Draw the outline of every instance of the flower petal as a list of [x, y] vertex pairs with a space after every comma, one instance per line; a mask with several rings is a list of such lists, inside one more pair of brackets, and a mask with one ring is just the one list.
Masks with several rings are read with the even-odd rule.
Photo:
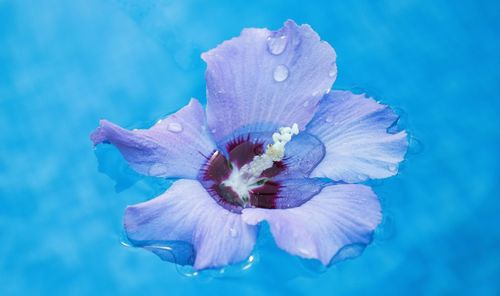
[[159, 122], [149, 129], [129, 131], [105, 120], [101, 121], [100, 126], [92, 133], [91, 138], [95, 145], [102, 143], [110, 143], [116, 146], [134, 169], [140, 173], [153, 176], [172, 178], [185, 178], [196, 179], [200, 169], [216, 147], [210, 136], [205, 130], [206, 121], [203, 108], [197, 100], [192, 99], [188, 105], [174, 114]]
[[[220, 267], [245, 260], [250, 254], [254, 246], [257, 232], [256, 227], [245, 224], [242, 220], [241, 215], [230, 212], [219, 206], [206, 191], [198, 181], [184, 179], [176, 182], [163, 194], [156, 198], [146, 202], [131, 206], [126, 209], [124, 220], [125, 229], [129, 240], [136, 245], [154, 251], [159, 242], [169, 246], [173, 244], [177, 246], [180, 242], [192, 247], [195, 253], [193, 261], [183, 260], [187, 264], [191, 263], [197, 269]], [[174, 247], [170, 251], [175, 255], [170, 258], [160, 255], [163, 259], [170, 261], [177, 255], [182, 258], [186, 257], [186, 247], [182, 246], [179, 250]]]
[[334, 50], [328, 43], [320, 41], [319, 36], [307, 25], [298, 26], [292, 21], [287, 21], [282, 29], [275, 31], [264, 29], [246, 29], [238, 36], [201, 55], [207, 64], [206, 78], [207, 82], [207, 121], [218, 143], [228, 140], [236, 135], [245, 134], [250, 132], [273, 131], [282, 126], [291, 126], [296, 122], [302, 130], [314, 114], [318, 102], [324, 93], [331, 88], [336, 76], [336, 56]]
[[284, 162], [286, 166], [286, 170], [276, 177], [278, 179], [301, 178], [308, 177], [313, 170], [321, 161], [325, 155], [325, 148], [322, 142], [314, 136], [305, 132], [303, 132], [296, 136], [286, 145]]
[[368, 186], [362, 185], [344, 184], [325, 187], [322, 191], [307, 202], [297, 208], [266, 210], [268, 209], [244, 209], [242, 214], [243, 220], [251, 225], [255, 225], [263, 220], [267, 220], [277, 245], [289, 253], [310, 259], [319, 259], [324, 265], [328, 265], [334, 256], [347, 246], [354, 245], [365, 245], [371, 242], [372, 235], [374, 230], [381, 220], [380, 204], [376, 196]]
[[357, 95], [347, 91], [334, 91], [324, 97], [320, 104], [317, 112], [307, 127], [307, 132], [312, 134], [322, 141], [326, 149], [325, 157], [311, 173], [311, 177], [326, 177], [336, 180], [341, 180], [351, 183], [359, 182], [372, 178], [385, 178], [397, 174], [398, 165], [404, 158], [408, 145], [406, 132], [391, 133], [387, 131], [396, 123], [398, 117], [390, 108], [362, 95]]
[[277, 199], [274, 201], [276, 208], [283, 209], [297, 207], [303, 204], [308, 201], [314, 196], [318, 194], [324, 187], [331, 183], [327, 180], [314, 178], [309, 179], [303, 178], [301, 179], [284, 179], [279, 182], [279, 191], [277, 195]]

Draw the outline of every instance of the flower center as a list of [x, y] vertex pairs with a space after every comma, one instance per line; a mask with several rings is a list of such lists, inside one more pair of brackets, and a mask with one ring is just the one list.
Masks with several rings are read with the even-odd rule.
[[240, 212], [242, 208], [249, 207], [275, 208], [275, 200], [278, 196], [280, 186], [279, 182], [272, 179], [284, 170], [286, 166], [283, 162], [286, 144], [299, 132], [297, 123], [290, 127], [283, 127], [272, 136], [274, 143], [267, 146], [265, 152], [262, 143], [251, 141], [249, 136], [245, 138], [238, 138], [229, 143], [227, 147], [229, 160], [219, 151], [213, 153], [203, 171], [202, 182], [215, 200], [224, 207], [232, 211]]

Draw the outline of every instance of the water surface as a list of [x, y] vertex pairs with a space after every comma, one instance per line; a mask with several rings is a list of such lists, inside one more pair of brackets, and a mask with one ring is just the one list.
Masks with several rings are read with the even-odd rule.
[[[359, 1], [284, 1], [271, 4], [266, 1], [132, 1], [126, 0], [0, 1], [0, 238], [0, 284], [2, 295], [54, 294], [69, 295], [163, 294], [201, 295], [267, 295], [363, 295], [376, 293], [386, 295], [457, 294], [500, 295], [500, 239], [499, 222], [500, 138], [498, 112], [500, 108], [500, 6], [498, 1], [407, 0]], [[112, 149], [93, 152], [88, 136], [102, 117], [130, 128], [145, 127], [185, 105], [192, 96], [205, 102], [204, 64], [198, 55], [250, 26], [277, 29], [288, 17], [310, 25], [337, 50], [339, 71], [335, 88], [368, 92], [383, 102], [396, 107], [403, 116], [402, 122], [417, 140], [399, 176], [373, 184], [382, 201], [385, 218], [373, 244], [359, 258], [341, 263], [326, 271], [276, 250], [267, 236], [259, 244], [254, 264], [248, 270], [223, 276], [194, 278], [181, 275], [186, 271], [161, 261], [151, 253], [121, 246], [121, 217], [126, 206], [154, 197], [169, 184], [146, 178], [138, 178]]]

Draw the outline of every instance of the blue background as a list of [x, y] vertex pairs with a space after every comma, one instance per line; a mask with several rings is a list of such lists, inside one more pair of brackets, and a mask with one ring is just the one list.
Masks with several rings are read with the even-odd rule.
[[[280, 295], [367, 295], [500, 294], [500, 192], [497, 185], [500, 179], [500, 2], [470, 0], [344, 1], [226, 1], [131, 1], [127, 0], [23, 1], [0, 1], [0, 295], [54, 294], [77, 295], [155, 294]], [[228, 269], [228, 275], [208, 274], [193, 278], [184, 270], [162, 261], [147, 251], [121, 246], [121, 217], [125, 206], [150, 198], [162, 191], [169, 184], [134, 175], [114, 150], [105, 148], [93, 151], [88, 136], [102, 117], [128, 127], [145, 127], [186, 104], [191, 96], [205, 101], [204, 65], [199, 54], [236, 35], [245, 27], [268, 27], [276, 30], [288, 17], [310, 25], [337, 50], [339, 74], [334, 88], [364, 91], [393, 106], [402, 114], [402, 124], [413, 136], [409, 155], [399, 176], [373, 184], [382, 201], [385, 217], [372, 244], [361, 257], [341, 263], [327, 270], [321, 270], [275, 249], [269, 236], [264, 236], [255, 253], [256, 262], [246, 271]]]

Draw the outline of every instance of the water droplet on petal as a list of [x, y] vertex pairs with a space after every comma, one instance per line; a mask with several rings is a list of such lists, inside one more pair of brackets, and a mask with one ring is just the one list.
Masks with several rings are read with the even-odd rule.
[[330, 116], [327, 116], [325, 120], [327, 123], [331, 123], [333, 120], [334, 119]]
[[167, 129], [172, 132], [177, 133], [181, 132], [183, 129], [182, 125], [179, 123], [178, 123], [173, 122], [168, 124]]
[[330, 67], [328, 75], [330, 76], [328, 77], [335, 77], [337, 74], [337, 67], [335, 63], [333, 63]]
[[238, 231], [234, 228], [230, 228], [230, 233], [231, 237], [235, 238], [236, 237], [238, 236]]
[[300, 248], [299, 247], [298, 252], [304, 256], [308, 257], [309, 255], [310, 257], [310, 253], [309, 250], [308, 250], [305, 248]]
[[309, 102], [310, 101], [306, 100], [303, 105], [304, 107], [308, 107], [309, 106]]
[[211, 131], [214, 135], [217, 131], [215, 128], [211, 130]]
[[285, 49], [287, 44], [287, 40], [286, 35], [284, 35], [280, 36], [268, 37], [267, 40], [268, 51], [272, 54], [275, 55], [279, 55], [284, 52]]
[[274, 70], [273, 77], [275, 81], [280, 82], [284, 81], [288, 78], [289, 72], [288, 68], [284, 65], [278, 65]]
[[390, 166], [389, 164], [388, 170], [391, 172], [396, 172], [397, 170], [397, 166], [393, 164], [391, 164]]

